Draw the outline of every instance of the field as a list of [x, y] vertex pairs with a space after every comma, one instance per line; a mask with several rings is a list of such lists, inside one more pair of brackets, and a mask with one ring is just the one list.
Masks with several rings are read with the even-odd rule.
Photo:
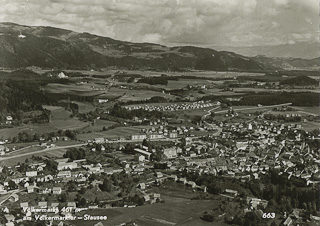
[[97, 132], [85, 134], [80, 134], [78, 135], [78, 139], [83, 140], [93, 139], [99, 137], [105, 137], [109, 139], [113, 139], [116, 138], [129, 136], [135, 134], [142, 134], [141, 129], [146, 128], [151, 128], [151, 126], [133, 126], [129, 127], [118, 127], [107, 131]]
[[108, 92], [99, 96], [99, 97], [104, 98], [109, 98], [120, 97], [119, 100], [124, 101], [136, 101], [145, 100], [150, 98], [154, 96], [161, 96], [166, 98], [169, 100], [175, 98], [167, 94], [162, 94], [164, 93], [148, 90], [139, 90], [131, 89], [133, 90], [126, 89], [122, 89], [114, 87], [111, 87], [108, 91]]
[[0, 139], [7, 139], [11, 137], [17, 136], [18, 133], [24, 131], [31, 133], [29, 134], [33, 134], [37, 133], [41, 135], [42, 134], [60, 130], [68, 130], [66, 129], [73, 130], [82, 129], [90, 125], [89, 124], [89, 123], [82, 122], [80, 121], [76, 118], [70, 118], [71, 112], [66, 111], [64, 108], [55, 106], [44, 106], [44, 108], [46, 108], [52, 112], [52, 119], [51, 123], [41, 124], [27, 124], [11, 128], [7, 128], [3, 129], [0, 130]]
[[[138, 225], [145, 226], [156, 225], [154, 226], [175, 225], [184, 225], [182, 226], [191, 225], [212, 225], [203, 221], [199, 217], [204, 211], [212, 209], [217, 207], [220, 201], [210, 200], [191, 200], [182, 198], [168, 197], [164, 197], [166, 203], [160, 203], [149, 205], [142, 206], [134, 208], [122, 208], [104, 209], [94, 210], [87, 212], [93, 215], [108, 216], [108, 220], [101, 222], [106, 226], [111, 226], [118, 225], [129, 222], [134, 222]], [[96, 221], [73, 221], [73, 223], [78, 226], [86, 225], [91, 226], [98, 222]], [[215, 225], [226, 225], [225, 223], [215, 222], [214, 226]]]
[[50, 93], [62, 94], [76, 96], [93, 96], [105, 93], [105, 91], [101, 90], [92, 90], [89, 84], [84, 85], [80, 86], [72, 85], [59, 84], [53, 83], [51, 83], [49, 84], [43, 88], [44, 91]]

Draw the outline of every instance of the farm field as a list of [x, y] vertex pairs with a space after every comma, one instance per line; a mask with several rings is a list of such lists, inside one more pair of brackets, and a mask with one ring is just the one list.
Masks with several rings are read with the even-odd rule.
[[173, 99], [174, 99], [174, 97], [169, 95], [170, 94], [162, 94], [164, 93], [148, 90], [139, 90], [131, 89], [133, 90], [126, 89], [122, 89], [114, 87], [111, 87], [108, 91], [108, 92], [99, 96], [99, 97], [104, 98], [111, 98], [120, 97], [119, 100], [124, 101], [136, 101], [145, 100], [150, 98], [154, 96], [161, 96], [167, 98], [168, 100]]
[[94, 105], [88, 102], [72, 101], [72, 102], [77, 104], [79, 107], [79, 113], [84, 113], [95, 110], [95, 107], [93, 106]]
[[83, 140], [93, 139], [99, 137], [105, 137], [109, 139], [113, 139], [116, 138], [129, 136], [135, 134], [142, 134], [141, 129], [146, 128], [151, 128], [151, 126], [133, 126], [129, 127], [118, 127], [107, 131], [90, 133], [84, 134], [80, 134], [78, 135], [78, 139]]
[[51, 83], [46, 86], [42, 88], [45, 92], [52, 93], [69, 95], [80, 96], [94, 96], [102, 94], [106, 92], [107, 91], [101, 90], [92, 90], [89, 84], [84, 85], [80, 86], [73, 85], [59, 84], [55, 83]]
[[71, 113], [63, 108], [64, 107], [50, 106], [44, 106], [45, 109], [46, 107], [49, 111], [50, 109], [52, 114], [52, 119], [50, 125], [51, 125], [58, 130], [65, 130], [67, 129], [72, 130], [81, 129], [88, 126], [90, 124], [88, 123], [82, 122], [80, 121], [76, 118], [72, 118], [70, 117]]
[[83, 129], [80, 131], [86, 132], [90, 131], [95, 132], [101, 132], [104, 126], [105, 127], [107, 128], [118, 123], [115, 122], [106, 120], [95, 120], [95, 122], [93, 126], [91, 122], [89, 125], [89, 126], [84, 129]]
[[239, 93], [254, 92], [258, 93], [259, 92], [292, 92], [309, 92], [320, 93], [320, 90], [318, 89], [274, 89], [256, 88], [234, 88], [233, 91]]

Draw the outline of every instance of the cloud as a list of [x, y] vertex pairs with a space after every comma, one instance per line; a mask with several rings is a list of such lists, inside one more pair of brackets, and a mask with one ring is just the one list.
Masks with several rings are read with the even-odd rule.
[[282, 43], [307, 41], [312, 42], [317, 40], [318, 20], [318, 0], [230, 0], [89, 0], [2, 0], [0, 10], [0, 21], [6, 21], [29, 25], [53, 26], [83, 32], [88, 32], [117, 39], [135, 42], [154, 42], [169, 45], [179, 44], [188, 45], [216, 45], [243, 46], [281, 44]]

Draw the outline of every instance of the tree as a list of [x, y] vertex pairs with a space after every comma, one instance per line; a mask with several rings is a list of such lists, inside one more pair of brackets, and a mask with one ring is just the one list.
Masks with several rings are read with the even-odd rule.
[[106, 178], [105, 178], [102, 185], [100, 185], [100, 189], [103, 191], [111, 192], [112, 186], [112, 184], [110, 180]]
[[82, 197], [79, 202], [79, 204], [82, 208], [83, 207], [85, 206], [87, 202], [85, 198], [83, 197]]
[[8, 183], [10, 189], [12, 190], [17, 188], [18, 187], [14, 181], [10, 180]]
[[149, 145], [149, 141], [148, 143], [147, 139], [144, 139], [142, 143], [142, 145], [148, 147]]
[[86, 190], [83, 186], [79, 191], [80, 194], [85, 194]]
[[67, 196], [64, 192], [63, 194], [60, 194], [58, 198], [59, 202], [67, 202]]
[[202, 216], [201, 219], [205, 221], [212, 222], [215, 220], [215, 219], [212, 213], [207, 213], [209, 212], [205, 211]]

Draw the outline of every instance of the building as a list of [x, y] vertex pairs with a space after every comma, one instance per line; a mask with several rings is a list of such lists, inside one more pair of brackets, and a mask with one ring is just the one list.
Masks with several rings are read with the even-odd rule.
[[177, 133], [175, 132], [171, 132], [173, 133], [169, 133], [169, 138], [173, 139], [177, 138]]
[[138, 148], [135, 148], [134, 150], [135, 152], [144, 156], [149, 160], [151, 155], [151, 153]]
[[26, 174], [27, 177], [33, 177], [37, 176], [37, 171], [27, 171]]
[[145, 161], [145, 156], [143, 155], [135, 155], [135, 160], [139, 162], [141, 162]]
[[147, 138], [148, 137], [144, 134], [139, 134], [141, 135], [131, 135], [131, 140], [143, 140]]
[[62, 193], [62, 188], [60, 187], [53, 187], [52, 190], [52, 194], [54, 194], [58, 195]]
[[64, 170], [69, 170], [76, 169], [78, 167], [76, 162], [61, 162], [63, 163], [59, 163], [57, 167], [58, 172], [59, 171]]
[[177, 148], [175, 147], [170, 147], [172, 148], [167, 148], [163, 150], [163, 154], [169, 159], [176, 158], [177, 156]]
[[95, 138], [94, 141], [95, 143], [100, 144], [105, 142], [105, 139], [103, 138]]
[[225, 189], [225, 193], [230, 195], [237, 196], [238, 195], [238, 191], [229, 189]]

